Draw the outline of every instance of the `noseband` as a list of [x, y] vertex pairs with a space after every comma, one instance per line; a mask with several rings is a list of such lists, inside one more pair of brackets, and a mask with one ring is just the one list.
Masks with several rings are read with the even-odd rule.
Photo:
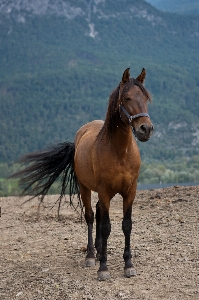
[[[131, 125], [132, 120], [140, 117], [146, 117], [150, 118], [149, 115], [150, 114], [145, 113], [141, 113], [134, 115], [130, 115], [126, 110], [122, 104], [121, 103], [119, 107], [123, 110], [123, 111], [125, 115], [126, 115], [129, 121], [129, 125]], [[121, 114], [120, 117], [122, 121], [123, 121], [121, 117]]]

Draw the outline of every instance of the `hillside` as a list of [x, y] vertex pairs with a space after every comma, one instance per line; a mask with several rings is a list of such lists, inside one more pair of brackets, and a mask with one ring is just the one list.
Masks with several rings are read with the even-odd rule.
[[53, 1], [47, 0], [43, 2], [37, 1], [7, 0], [0, 4], [0, 101], [1, 107], [0, 114], [1, 122], [0, 163], [16, 160], [19, 155], [41, 148], [48, 144], [68, 140], [72, 141], [78, 128], [85, 123], [94, 119], [104, 119], [106, 110], [108, 97], [112, 89], [117, 86], [126, 67], [131, 67], [131, 75], [135, 77], [144, 66], [147, 71], [146, 86], [153, 95], [153, 103], [150, 107], [150, 114], [155, 126], [155, 135], [147, 144], [139, 144], [144, 161], [172, 159], [181, 156], [191, 157], [199, 153], [199, 85], [198, 60], [199, 38], [199, 17], [179, 16], [161, 12], [143, 0], [125, 1], [114, 0], [76, 1]]

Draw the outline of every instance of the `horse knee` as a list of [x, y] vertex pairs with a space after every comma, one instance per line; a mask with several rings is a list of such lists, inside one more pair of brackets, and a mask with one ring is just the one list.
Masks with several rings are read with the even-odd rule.
[[132, 211], [127, 211], [127, 212], [124, 217], [122, 223], [122, 229], [125, 236], [131, 233], [132, 227], [131, 212]]
[[100, 222], [101, 220], [101, 215], [100, 211], [99, 200], [96, 205], [96, 212], [95, 219], [96, 217], [96, 222]]
[[124, 219], [122, 223], [122, 228], [124, 235], [130, 234], [132, 229], [132, 221], [130, 220], [126, 220]]
[[92, 210], [91, 212], [87, 213], [89, 212], [85, 212], [85, 218], [87, 225], [89, 224], [93, 224], [94, 222], [94, 214]]
[[102, 238], [107, 239], [108, 239], [109, 236], [111, 231], [111, 227], [110, 218], [108, 217], [105, 218], [104, 217], [101, 225], [101, 234]]

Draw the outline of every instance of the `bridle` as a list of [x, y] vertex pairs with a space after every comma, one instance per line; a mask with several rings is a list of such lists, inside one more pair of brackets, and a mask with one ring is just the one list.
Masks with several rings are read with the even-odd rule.
[[[130, 115], [126, 110], [122, 104], [122, 102], [119, 106], [119, 109], [120, 107], [126, 116], [127, 116], [129, 123], [128, 125], [132, 126], [131, 125], [132, 120], [140, 117], [146, 117], [150, 118], [149, 115], [150, 114], [145, 113], [141, 113], [134, 115]], [[122, 121], [123, 121], [121, 117], [121, 113], [120, 116], [120, 117]]]

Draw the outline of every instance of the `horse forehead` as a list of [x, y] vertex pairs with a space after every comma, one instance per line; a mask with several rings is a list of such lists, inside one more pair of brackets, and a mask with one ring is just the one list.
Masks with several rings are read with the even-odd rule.
[[136, 97], [137, 96], [139, 100], [142, 96], [145, 98], [146, 98], [146, 96], [139, 86], [138, 86], [134, 84], [135, 85], [131, 85], [126, 91], [125, 94], [127, 97], [130, 96], [128, 97], [132, 96]]

